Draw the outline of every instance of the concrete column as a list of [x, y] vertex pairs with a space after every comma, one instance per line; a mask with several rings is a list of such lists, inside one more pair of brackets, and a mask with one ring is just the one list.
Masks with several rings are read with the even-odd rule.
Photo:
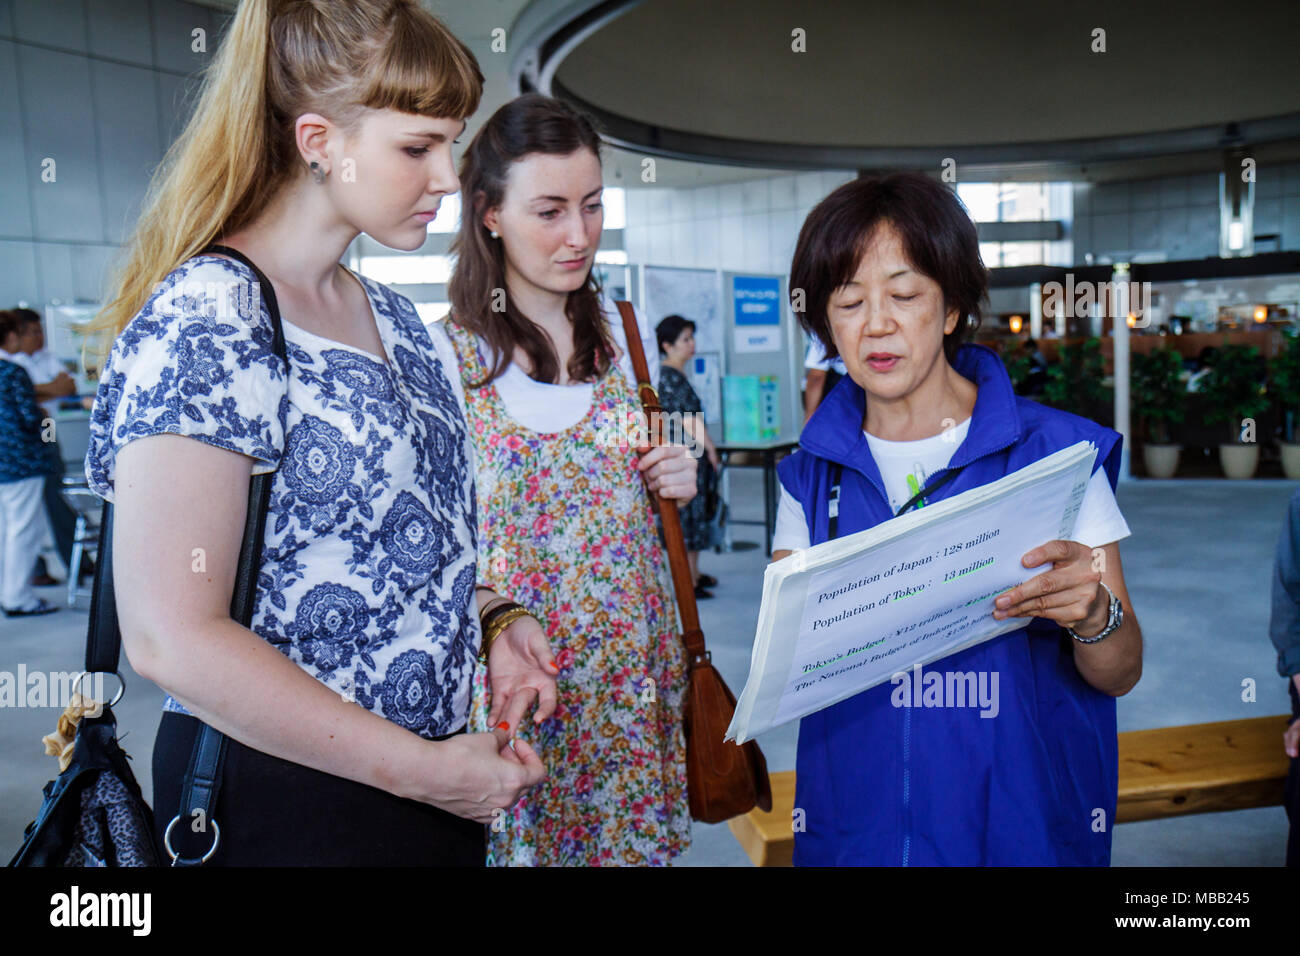
[[1130, 408], [1130, 350], [1128, 316], [1130, 309], [1129, 263], [1116, 263], [1112, 275], [1112, 318], [1115, 428], [1123, 437], [1122, 455], [1119, 472], [1119, 480], [1129, 480], [1131, 476], [1130, 468], [1131, 438], [1132, 434]]

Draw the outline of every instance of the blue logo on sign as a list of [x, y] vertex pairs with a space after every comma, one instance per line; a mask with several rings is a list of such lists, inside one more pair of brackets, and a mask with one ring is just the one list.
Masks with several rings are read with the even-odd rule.
[[780, 325], [780, 279], [771, 277], [737, 276], [733, 278], [733, 292], [735, 324], [748, 326], [761, 325]]

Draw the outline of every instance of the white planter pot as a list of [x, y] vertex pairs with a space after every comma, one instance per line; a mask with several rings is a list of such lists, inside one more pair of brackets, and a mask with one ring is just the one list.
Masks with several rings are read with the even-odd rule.
[[1181, 444], [1159, 444], [1145, 443], [1143, 447], [1143, 457], [1147, 475], [1151, 478], [1165, 479], [1172, 478], [1177, 471], [1181, 452]]
[[1293, 443], [1281, 442], [1281, 455], [1284, 472], [1287, 478], [1294, 480], [1300, 480], [1300, 443]]
[[1257, 443], [1233, 443], [1219, 445], [1221, 466], [1226, 476], [1231, 479], [1249, 479], [1253, 477], [1258, 463], [1259, 447]]

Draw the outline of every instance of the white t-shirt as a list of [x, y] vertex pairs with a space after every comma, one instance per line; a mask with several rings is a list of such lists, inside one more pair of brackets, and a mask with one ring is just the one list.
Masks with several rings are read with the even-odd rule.
[[826, 371], [835, 370], [838, 374], [847, 376], [847, 370], [842, 358], [838, 356], [833, 359], [827, 359], [825, 349], [820, 340], [814, 336], [810, 341], [805, 358], [805, 369]]
[[[46, 347], [31, 354], [21, 352], [5, 356], [25, 369], [35, 386], [52, 383], [61, 372], [68, 371], [63, 363]], [[46, 414], [52, 417], [56, 414], [60, 399], [54, 398], [40, 402]]]
[[[494, 384], [510, 416], [519, 424], [533, 431], [544, 433], [559, 432], [576, 425], [586, 414], [591, 405], [594, 389], [593, 383], [563, 385], [539, 382], [531, 378], [512, 361]], [[612, 336], [622, 354], [620, 365], [632, 387], [636, 388], [636, 378], [626, 344], [626, 337], [621, 316], [608, 299], [603, 305]], [[657, 382], [659, 373], [659, 356], [656, 336], [648, 327], [642, 315], [637, 311], [636, 317], [652, 383]], [[445, 319], [431, 324], [430, 331], [441, 360], [452, 368], [458, 367], [454, 349], [444, 326]], [[451, 376], [459, 400], [464, 408], [463, 384], [458, 376]], [[490, 363], [492, 358], [485, 347], [484, 359]]]
[[[969, 418], [946, 433], [916, 441], [889, 441], [864, 433], [883, 480], [894, 513], [923, 488], [931, 475], [947, 466], [953, 454], [966, 438], [971, 419]], [[1092, 476], [1085, 492], [1073, 539], [1091, 547], [1099, 547], [1127, 537], [1131, 532], [1119, 509], [1104, 470], [1099, 468]], [[806, 548], [810, 546], [810, 536], [802, 505], [782, 486], [772, 547], [774, 551]]]

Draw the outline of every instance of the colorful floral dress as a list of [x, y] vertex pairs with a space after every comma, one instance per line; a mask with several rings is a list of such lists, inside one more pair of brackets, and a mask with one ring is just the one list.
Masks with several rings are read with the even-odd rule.
[[[542, 623], [559, 665], [557, 711], [539, 727], [527, 719], [518, 734], [536, 747], [549, 776], [490, 827], [489, 862], [498, 865], [663, 865], [689, 847], [690, 823], [681, 714], [686, 662], [651, 507], [622, 425], [637, 408], [637, 397], [621, 369], [613, 364], [594, 387], [591, 405], [581, 422], [563, 431], [543, 435], [514, 422], [494, 385], [470, 387], [485, 377], [484, 357], [476, 337], [450, 320], [445, 325], [460, 361], [467, 420], [476, 451], [479, 510], [479, 581], [531, 610]], [[488, 703], [485, 673], [481, 667], [475, 676], [471, 728], [485, 730]]]

